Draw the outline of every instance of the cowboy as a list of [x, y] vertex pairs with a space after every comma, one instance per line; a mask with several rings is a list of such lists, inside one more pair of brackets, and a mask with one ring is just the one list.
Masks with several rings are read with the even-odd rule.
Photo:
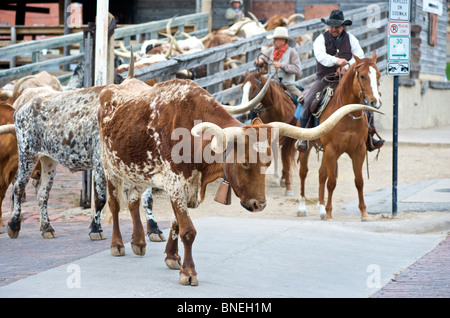
[[273, 62], [269, 64], [269, 75], [275, 74], [274, 78], [279, 80], [289, 91], [293, 95], [298, 99], [302, 98], [302, 93], [294, 84], [296, 75], [301, 75], [301, 65], [299, 56], [295, 49], [288, 46], [288, 40], [294, 40], [289, 37], [287, 28], [283, 27], [277, 27], [274, 31], [274, 33], [267, 36], [268, 39], [273, 39], [273, 47], [271, 48], [258, 58], [254, 63], [255, 66], [262, 66], [266, 63]]
[[244, 18], [244, 12], [242, 6], [244, 1], [240, 0], [230, 0], [230, 3], [231, 7], [226, 10], [225, 16], [228, 22], [229, 27], [241, 19]]
[[[322, 80], [326, 75], [338, 72], [343, 72], [348, 69], [349, 65], [355, 63], [352, 53], [360, 58], [364, 58], [364, 52], [361, 47], [357, 38], [345, 30], [345, 26], [353, 24], [351, 20], [345, 20], [342, 10], [333, 10], [328, 19], [320, 19], [324, 24], [328, 25], [327, 31], [317, 37], [313, 44], [314, 55], [316, 59], [316, 78], [308, 92], [304, 94], [303, 109], [300, 120], [300, 126], [305, 129], [311, 118], [311, 106], [316, 96], [326, 85]], [[307, 150], [309, 144], [304, 140], [300, 140], [297, 148], [301, 151]], [[373, 140], [373, 145], [374, 149], [379, 148], [384, 144], [384, 139]], [[369, 123], [373, 126], [373, 118], [369, 118]], [[371, 129], [368, 131], [373, 134]]]

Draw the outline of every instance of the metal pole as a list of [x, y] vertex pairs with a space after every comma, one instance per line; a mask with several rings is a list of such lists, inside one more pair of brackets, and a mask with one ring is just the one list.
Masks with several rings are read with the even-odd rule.
[[392, 187], [392, 215], [394, 218], [397, 214], [397, 182], [398, 150], [398, 95], [399, 77], [394, 75], [394, 83], [393, 106], [393, 164]]

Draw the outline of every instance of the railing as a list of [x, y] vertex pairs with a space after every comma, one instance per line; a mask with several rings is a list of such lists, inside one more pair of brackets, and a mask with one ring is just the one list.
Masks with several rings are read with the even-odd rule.
[[[79, 32], [62, 36], [36, 41], [25, 42], [0, 48], [0, 60], [10, 60], [19, 55], [26, 55], [31, 54], [33, 63], [4, 70], [0, 70], [0, 81], [20, 77], [30, 73], [38, 72], [43, 69], [81, 61], [84, 57], [83, 37], [83, 33]], [[164, 30], [167, 23], [170, 19], [163, 20], [122, 27], [115, 30], [114, 40], [123, 39], [126, 45], [130, 43], [131, 37], [135, 37], [139, 47], [141, 41], [146, 39], [157, 38], [159, 30]], [[178, 27], [179, 30], [183, 30], [186, 25], [195, 25], [195, 31], [190, 33], [191, 35], [198, 36], [206, 35], [208, 31], [207, 27], [208, 13], [200, 13], [176, 17], [172, 23], [172, 27]], [[40, 51], [47, 49], [53, 49], [76, 44], [80, 45], [80, 53], [78, 54], [56, 58], [44, 61], [39, 61], [40, 57]]]
[[[142, 80], [154, 78], [165, 80], [175, 77], [175, 73], [182, 70], [193, 68], [203, 65], [207, 65], [207, 76], [194, 80], [201, 86], [206, 88], [217, 99], [223, 103], [238, 99], [241, 95], [240, 85], [221, 91], [221, 83], [225, 80], [244, 75], [247, 70], [254, 71], [253, 63], [264, 45], [271, 44], [272, 40], [266, 39], [267, 35], [274, 32], [270, 31], [258, 35], [195, 53], [186, 54], [172, 57], [168, 60], [135, 70], [135, 77]], [[378, 57], [377, 63], [381, 72], [385, 71], [387, 63], [386, 28], [388, 20], [387, 15], [388, 7], [387, 3], [380, 3], [368, 11], [366, 7], [345, 12], [345, 18], [353, 20], [353, 25], [347, 29], [358, 38], [366, 56], [370, 56], [375, 49]], [[318, 18], [296, 24], [288, 27], [290, 37], [298, 37], [312, 32], [314, 39], [327, 28]], [[297, 81], [298, 85], [306, 86], [314, 80], [316, 60], [312, 57], [302, 62], [302, 78]], [[245, 53], [247, 62], [235, 68], [228, 70], [224, 70], [224, 59]], [[296, 48], [299, 54], [311, 51], [313, 43], [309, 43]], [[126, 76], [126, 72], [122, 76]]]

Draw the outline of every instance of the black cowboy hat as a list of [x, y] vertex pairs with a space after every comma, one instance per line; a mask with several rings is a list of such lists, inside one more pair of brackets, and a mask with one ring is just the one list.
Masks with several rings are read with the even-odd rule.
[[340, 10], [333, 10], [327, 20], [323, 18], [320, 20], [324, 23], [329, 26], [333, 26], [335, 27], [343, 25], [352, 25], [352, 21], [350, 20], [344, 20], [344, 15], [342, 11]]

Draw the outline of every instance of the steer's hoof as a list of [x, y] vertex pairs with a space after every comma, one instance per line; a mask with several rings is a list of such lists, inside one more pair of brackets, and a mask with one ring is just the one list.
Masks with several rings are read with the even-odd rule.
[[21, 227], [21, 218], [13, 218], [8, 222], [7, 231], [10, 238], [16, 238], [20, 235], [19, 234]]
[[48, 239], [57, 238], [57, 236], [54, 230], [50, 231], [48, 231], [42, 232], [42, 236], [44, 239]]
[[165, 263], [170, 269], [179, 270], [181, 269], [181, 262], [180, 260], [168, 259], [166, 257], [165, 262]]
[[298, 210], [297, 212], [297, 216], [300, 217], [306, 217], [307, 215], [306, 210]]
[[0, 224], [0, 234], [6, 233], [5, 232], [5, 225], [2, 221]]
[[131, 245], [132, 250], [135, 255], [144, 256], [146, 252], [146, 246], [144, 245], [145, 246], [140, 246], [132, 244]]
[[370, 218], [368, 216], [366, 217], [361, 217], [361, 221], [364, 222], [370, 222]]
[[196, 275], [192, 276], [181, 273], [180, 274], [180, 281], [179, 279], [180, 284], [185, 285], [197, 286], [198, 284], [198, 276]]
[[50, 224], [51, 223], [42, 223], [40, 229], [42, 233], [42, 237], [46, 239], [57, 238], [57, 236], [54, 230]]
[[113, 256], [124, 256], [125, 254], [125, 247], [123, 246], [112, 246], [110, 249], [112, 257]]
[[19, 230], [15, 230], [11, 229], [11, 228], [8, 224], [8, 230], [7, 230], [9, 237], [14, 239], [18, 237], [19, 236], [20, 228]]
[[103, 231], [99, 232], [90, 232], [89, 234], [90, 240], [94, 241], [101, 240], [107, 239], [106, 238], [106, 237], [103, 232]]
[[166, 241], [166, 239], [164, 235], [162, 234], [152, 233], [148, 233], [148, 237], [150, 241], [155, 242], [162, 242]]

